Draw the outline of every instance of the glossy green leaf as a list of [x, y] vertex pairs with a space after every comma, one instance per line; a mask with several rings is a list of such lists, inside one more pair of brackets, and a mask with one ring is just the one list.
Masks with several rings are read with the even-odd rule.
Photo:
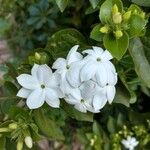
[[115, 99], [114, 97], [113, 103], [119, 103], [124, 105], [128, 107], [130, 106], [130, 96], [127, 91], [128, 90], [123, 89], [125, 88], [117, 87], [116, 92]]
[[63, 12], [64, 11], [68, 4], [68, 0], [56, 0], [56, 2], [61, 12]]
[[100, 1], [101, 0], [89, 0], [93, 8], [94, 9], [95, 9]]
[[99, 24], [95, 26], [92, 30], [90, 34], [90, 38], [95, 40], [99, 42], [103, 40], [103, 38], [104, 34], [100, 32], [101, 25]]
[[140, 6], [150, 7], [150, 0], [132, 0], [132, 2]]
[[80, 45], [81, 47], [87, 44], [86, 43], [84, 36], [81, 33], [74, 29], [63, 29], [65, 30], [61, 30], [52, 35], [49, 39], [46, 46], [45, 50], [49, 52], [52, 55], [53, 59], [57, 59], [59, 57], [66, 57], [67, 54], [72, 46], [76, 45]]
[[77, 110], [72, 106], [67, 104], [68, 103], [62, 103], [62, 106], [67, 115], [74, 119], [81, 121], [86, 121], [93, 122], [93, 114], [89, 112], [87, 113], [83, 113]]
[[142, 32], [146, 24], [146, 22], [141, 16], [137, 15], [132, 15], [129, 21], [130, 27], [128, 31], [127, 31], [129, 35], [129, 37], [131, 37], [143, 35], [143, 33]]
[[133, 38], [135, 39], [131, 40], [129, 47], [129, 51], [133, 59], [135, 66], [135, 70], [138, 75], [143, 82], [144, 82], [146, 86], [150, 88], [150, 65], [145, 55], [143, 45], [140, 39], [138, 38]]
[[105, 35], [103, 40], [105, 48], [113, 55], [113, 57], [117, 58], [119, 61], [125, 53], [127, 49], [129, 42], [129, 38], [126, 32], [124, 32], [122, 37], [118, 39], [116, 39], [112, 33], [108, 34]]
[[64, 137], [62, 132], [60, 128], [55, 122], [56, 121], [51, 120], [47, 115], [45, 115], [44, 111], [41, 109], [37, 109], [39, 110], [36, 110], [32, 113], [34, 113], [34, 119], [36, 124], [39, 128], [39, 129], [43, 134], [49, 138], [51, 138], [59, 140], [64, 140]]
[[121, 0], [107, 0], [101, 5], [100, 10], [99, 17], [102, 23], [104, 24], [110, 22], [112, 19], [112, 8], [115, 3], [118, 7], [120, 13], [121, 11], [122, 13], [123, 5], [122, 3]]

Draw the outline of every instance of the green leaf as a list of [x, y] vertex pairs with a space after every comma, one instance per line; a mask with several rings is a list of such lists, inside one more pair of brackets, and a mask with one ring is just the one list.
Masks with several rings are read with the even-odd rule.
[[110, 133], [114, 133], [116, 130], [116, 126], [115, 128], [116, 124], [115, 121], [113, 117], [109, 116], [107, 123], [107, 128]]
[[90, 38], [95, 40], [99, 42], [103, 40], [103, 38], [104, 34], [100, 32], [101, 25], [99, 24], [95, 26], [92, 30], [90, 34]]
[[74, 119], [81, 121], [86, 121], [93, 122], [93, 114], [89, 112], [87, 113], [83, 113], [77, 110], [72, 106], [67, 104], [68, 103], [62, 103], [62, 106], [67, 115]]
[[65, 30], [61, 30], [52, 35], [49, 39], [45, 49], [47, 51], [52, 55], [53, 59], [57, 59], [59, 57], [66, 57], [66, 56], [69, 51], [71, 47], [77, 44], [81, 46], [81, 47], [86, 45], [86, 42], [84, 37], [81, 33], [74, 29], [63, 29]]
[[140, 79], [144, 82], [146, 86], [150, 88], [150, 65], [147, 59], [146, 58], [143, 47], [143, 45], [139, 38], [133, 38], [135, 39], [131, 40], [129, 47], [129, 51], [133, 59], [135, 66], [135, 70]]
[[146, 7], [150, 7], [150, 0], [132, 0], [132, 2], [138, 5]]
[[93, 8], [94, 9], [95, 9], [100, 1], [101, 0], [89, 0]]
[[111, 20], [112, 16], [112, 8], [115, 3], [118, 7], [120, 13], [121, 11], [122, 13], [123, 6], [122, 2], [119, 0], [106, 0], [101, 6], [99, 16], [100, 19], [103, 24], [110, 22], [112, 19]]
[[56, 0], [56, 2], [61, 12], [63, 12], [64, 11], [68, 4], [68, 0]]
[[0, 150], [5, 150], [6, 140], [6, 138], [4, 137], [0, 137]]
[[130, 97], [127, 91], [128, 90], [123, 89], [125, 88], [117, 87], [116, 92], [115, 99], [114, 97], [113, 103], [119, 103], [124, 105], [128, 107], [130, 106]]
[[49, 138], [51, 138], [59, 140], [64, 140], [64, 137], [62, 132], [59, 126], [52, 120], [47, 116], [46, 115], [42, 109], [37, 109], [39, 110], [36, 110], [32, 113], [34, 113], [34, 119], [36, 123], [36, 124], [39, 128], [42, 133]]
[[129, 29], [127, 32], [128, 32], [130, 38], [131, 37], [139, 36], [143, 35], [143, 32], [142, 32], [146, 24], [146, 22], [141, 16], [137, 15], [132, 15], [129, 21], [130, 28]]
[[122, 37], [118, 39], [116, 39], [112, 33], [108, 34], [105, 35], [103, 39], [104, 45], [107, 50], [109, 50], [112, 55], [119, 60], [120, 60], [125, 53], [129, 44], [129, 38], [126, 32], [124, 32]]

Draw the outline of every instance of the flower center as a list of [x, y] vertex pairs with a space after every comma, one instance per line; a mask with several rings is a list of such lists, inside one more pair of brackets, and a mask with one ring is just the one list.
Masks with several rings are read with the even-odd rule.
[[98, 57], [97, 60], [99, 63], [101, 60], [101, 58]]
[[81, 103], [84, 103], [84, 101], [85, 100], [81, 99]]
[[66, 69], [69, 69], [71, 67], [68, 65], [66, 65]]
[[44, 89], [45, 87], [44, 83], [43, 85], [42, 83], [41, 88]]

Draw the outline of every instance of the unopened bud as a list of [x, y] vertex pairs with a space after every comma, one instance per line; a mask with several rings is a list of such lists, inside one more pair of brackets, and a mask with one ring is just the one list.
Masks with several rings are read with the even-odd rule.
[[123, 16], [123, 19], [126, 21], [130, 19], [131, 15], [131, 11], [127, 11]]
[[90, 140], [90, 145], [93, 146], [94, 146], [95, 140], [93, 139]]
[[116, 24], [118, 24], [122, 22], [122, 16], [120, 12], [113, 14], [112, 18], [113, 16], [113, 22]]
[[17, 143], [17, 150], [22, 150], [23, 148], [23, 141], [19, 140]]
[[114, 14], [118, 13], [118, 7], [115, 3], [112, 8], [112, 14]]
[[31, 149], [33, 145], [33, 142], [31, 137], [30, 136], [26, 136], [25, 139], [25, 143], [27, 147]]
[[3, 132], [10, 132], [10, 129], [8, 128], [0, 128], [0, 133]]
[[104, 33], [108, 33], [109, 29], [110, 28], [106, 25], [100, 28], [100, 32]]
[[12, 123], [11, 124], [10, 123], [8, 127], [10, 127], [8, 128], [13, 130], [17, 129], [17, 123]]
[[123, 35], [122, 31], [121, 30], [117, 30], [115, 33], [115, 37], [118, 39], [122, 37]]
[[36, 60], [40, 60], [41, 59], [41, 55], [37, 52], [35, 54], [35, 58]]

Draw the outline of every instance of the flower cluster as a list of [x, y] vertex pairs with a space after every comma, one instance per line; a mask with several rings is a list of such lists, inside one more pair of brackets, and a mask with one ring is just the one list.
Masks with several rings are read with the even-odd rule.
[[27, 74], [22, 74], [16, 78], [22, 87], [18, 92], [17, 96], [27, 98], [27, 106], [31, 109], [40, 108], [45, 102], [52, 107], [57, 108], [60, 106], [60, 98], [62, 98], [68, 103], [74, 106], [78, 111], [85, 112], [89, 111], [95, 113], [99, 112], [104, 106], [107, 102], [112, 103], [115, 95], [115, 85], [117, 82], [117, 74], [114, 65], [109, 61], [112, 59], [112, 55], [106, 50], [105, 51], [99, 47], [93, 47], [93, 49], [88, 49], [83, 51], [83, 55], [77, 52], [79, 45], [74, 45], [69, 52], [66, 59], [62, 58], [58, 58], [51, 67], [56, 71], [53, 74], [52, 69], [46, 65], [39, 65], [35, 64], [31, 71], [31, 75]]

